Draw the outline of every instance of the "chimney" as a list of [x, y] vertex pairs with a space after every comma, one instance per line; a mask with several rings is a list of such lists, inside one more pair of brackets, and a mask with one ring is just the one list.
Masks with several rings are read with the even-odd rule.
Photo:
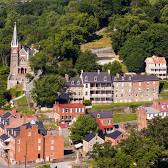
[[110, 70], [108, 68], [108, 74], [110, 74]]
[[69, 79], [69, 75], [67, 74], [65, 74], [65, 79], [68, 83]]
[[83, 74], [83, 72], [85, 71], [81, 70], [81, 74]]

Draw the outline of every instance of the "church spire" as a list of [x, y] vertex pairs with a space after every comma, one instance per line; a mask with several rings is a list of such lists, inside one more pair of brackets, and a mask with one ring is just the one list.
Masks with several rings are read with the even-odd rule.
[[16, 22], [15, 22], [14, 26], [13, 37], [11, 43], [11, 47], [18, 47], [18, 40], [17, 35]]

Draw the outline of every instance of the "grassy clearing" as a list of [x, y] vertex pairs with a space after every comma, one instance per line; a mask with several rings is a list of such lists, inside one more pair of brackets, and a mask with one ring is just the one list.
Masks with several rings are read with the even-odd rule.
[[137, 102], [123, 103], [118, 103], [104, 104], [94, 104], [92, 107], [93, 110], [109, 110], [113, 108], [113, 107], [126, 106], [132, 106], [133, 105], [138, 106], [151, 104], [153, 102], [147, 101], [145, 102]]
[[135, 113], [117, 113], [113, 115], [113, 121], [116, 123], [125, 122], [130, 121], [137, 120], [137, 114]]
[[81, 45], [81, 51], [84, 52], [84, 51], [93, 49], [98, 48], [102, 48], [111, 47], [111, 38], [109, 37], [104, 37], [98, 40], [95, 40], [95, 41], [84, 44]]
[[30, 115], [35, 113], [34, 109], [28, 107], [28, 102], [27, 104], [26, 96], [22, 97], [22, 98], [15, 101], [16, 106], [16, 110], [25, 114]]

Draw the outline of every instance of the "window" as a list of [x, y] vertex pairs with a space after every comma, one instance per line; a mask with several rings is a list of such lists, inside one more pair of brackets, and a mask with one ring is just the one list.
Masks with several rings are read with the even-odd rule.
[[88, 81], [88, 76], [85, 76], [85, 81]]
[[74, 81], [71, 81], [71, 85], [74, 85]]
[[107, 76], [104, 76], [104, 81], [107, 81]]
[[80, 81], [78, 79], [77, 84], [78, 85], [80, 85]]
[[100, 114], [97, 114], [97, 118], [100, 118]]
[[108, 124], [112, 123], [110, 122], [112, 121], [108, 120]]
[[88, 84], [86, 84], [86, 88], [88, 88]]
[[55, 153], [51, 152], [50, 156], [54, 156], [54, 154]]
[[38, 151], [40, 151], [41, 150], [41, 146], [38, 146]]
[[97, 81], [97, 76], [95, 76], [94, 79], [94, 81]]
[[54, 146], [51, 146], [50, 149], [53, 150], [54, 150]]
[[38, 159], [40, 159], [40, 154], [38, 154]]
[[31, 132], [28, 132], [28, 136], [31, 136]]
[[38, 143], [41, 143], [41, 139], [38, 139]]
[[86, 97], [88, 94], [88, 92], [85, 92]]
[[54, 144], [54, 140], [51, 140], [51, 144]]
[[20, 144], [20, 139], [18, 139], [17, 142], [17, 144]]
[[65, 111], [66, 113], [70, 110], [66, 108]]

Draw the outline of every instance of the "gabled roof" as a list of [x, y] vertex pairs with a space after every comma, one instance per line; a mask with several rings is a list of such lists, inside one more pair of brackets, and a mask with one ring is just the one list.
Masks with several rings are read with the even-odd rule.
[[57, 105], [61, 108], [84, 108], [85, 106], [81, 103], [69, 103], [65, 104], [56, 104], [57, 107]]
[[96, 133], [90, 133], [86, 135], [84, 139], [84, 140], [88, 142], [92, 140], [96, 135]]
[[73, 77], [68, 80], [70, 81], [67, 81], [65, 85], [69, 87], [82, 87], [83, 86], [82, 81], [79, 77]]
[[82, 76], [83, 80], [83, 83], [101, 83], [99, 82], [104, 83], [112, 83], [112, 76], [107, 72], [102, 72], [98, 71], [96, 72], [83, 72], [81, 76]]
[[91, 112], [90, 115], [95, 118], [101, 118], [99, 119], [103, 118], [101, 119], [106, 118], [112, 118], [113, 113], [111, 112], [113, 111], [104, 111], [102, 112]]
[[5, 141], [10, 138], [7, 134], [3, 134], [0, 136], [0, 140], [4, 142]]
[[3, 114], [2, 117], [3, 118], [7, 119], [8, 118], [12, 115], [10, 112], [7, 112]]
[[151, 64], [166, 64], [166, 60], [165, 57], [161, 57], [154, 55], [151, 57], [146, 58], [146, 62], [150, 63]]
[[115, 131], [111, 133], [106, 135], [106, 137], [109, 137], [113, 139], [117, 139], [122, 133], [121, 131], [117, 130], [115, 130]]

